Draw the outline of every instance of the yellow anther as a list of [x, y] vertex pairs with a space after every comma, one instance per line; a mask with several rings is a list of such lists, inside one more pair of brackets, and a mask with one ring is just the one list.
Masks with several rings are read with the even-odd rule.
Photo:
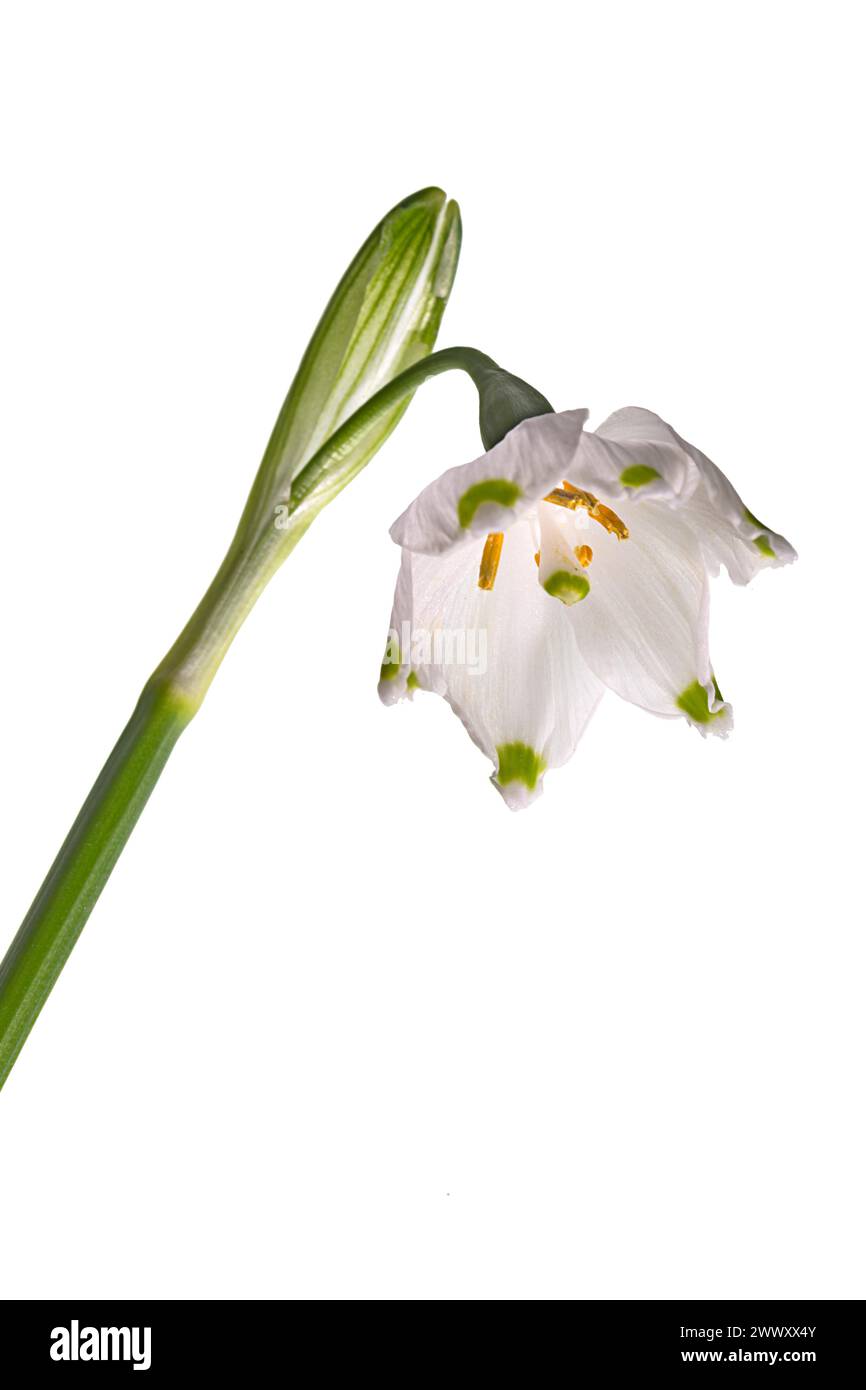
[[483, 590], [489, 591], [493, 589], [500, 561], [504, 538], [504, 533], [489, 533], [485, 541], [480, 567], [478, 581], [478, 587]]
[[620, 540], [628, 539], [629, 533], [628, 527], [612, 510], [603, 504], [597, 502], [589, 513], [592, 518], [598, 522], [610, 533], [614, 534]]
[[574, 497], [578, 499], [576, 505], [590, 508], [597, 504], [598, 499], [589, 491], [575, 486], [567, 480], [563, 480], [562, 486], [562, 490]]
[[593, 556], [592, 548], [589, 545], [583, 544], [575, 548], [575, 554], [579, 563], [583, 568], [587, 568], [591, 563]]
[[534, 558], [536, 565], [540, 567], [540, 551], [535, 551]]
[[545, 501], [573, 510], [582, 507], [589, 509], [597, 503], [597, 499], [591, 494], [575, 487], [570, 484], [564, 484], [562, 488], [555, 489], [545, 497]]
[[545, 501], [574, 510], [581, 508], [586, 509], [590, 517], [601, 525], [610, 533], [616, 535], [619, 540], [627, 539], [629, 535], [628, 528], [615, 512], [599, 501], [592, 493], [576, 487], [565, 480], [562, 487], [555, 489], [545, 497]]

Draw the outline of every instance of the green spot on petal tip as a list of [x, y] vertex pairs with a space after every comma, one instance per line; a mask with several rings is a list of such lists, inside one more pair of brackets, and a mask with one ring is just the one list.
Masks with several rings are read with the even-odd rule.
[[506, 508], [512, 507], [521, 495], [521, 489], [509, 479], [490, 479], [478, 483], [469, 488], [460, 498], [457, 505], [458, 520], [462, 529], [469, 529], [479, 507], [490, 503]]
[[380, 671], [380, 681], [390, 681], [396, 678], [401, 668], [399, 662], [386, 662], [382, 664]]
[[416, 673], [412, 670], [407, 679], [407, 690], [413, 691], [420, 688], [420, 682]]
[[568, 605], [581, 601], [590, 592], [590, 583], [586, 576], [564, 570], [554, 571], [543, 584], [546, 593], [553, 597], [557, 598]]
[[760, 553], [767, 558], [772, 559], [776, 559], [776, 553], [772, 547], [767, 535], [761, 535], [753, 539], [753, 543]]
[[[710, 711], [709, 704], [709, 698], [706, 688], [696, 679], [692, 684], [685, 689], [677, 699], [677, 705], [690, 720], [697, 724], [707, 724], [724, 714], [725, 710]], [[713, 675], [713, 686], [717, 698], [722, 699], [718, 685]]]
[[522, 782], [529, 791], [533, 791], [546, 768], [545, 760], [530, 746], [521, 742], [513, 742], [501, 745], [497, 748], [498, 764], [496, 779], [503, 786], [513, 782]]
[[634, 465], [624, 469], [620, 476], [620, 482], [623, 486], [634, 489], [640, 488], [661, 477], [657, 470], [647, 465]]

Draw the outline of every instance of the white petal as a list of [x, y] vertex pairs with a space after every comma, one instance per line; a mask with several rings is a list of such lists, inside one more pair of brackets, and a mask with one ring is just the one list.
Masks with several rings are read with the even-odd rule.
[[[629, 539], [620, 541], [598, 527], [589, 576], [592, 588], [584, 601], [568, 612], [584, 656], [595, 674], [620, 696], [645, 709], [669, 717], [684, 716], [703, 732], [726, 733], [731, 726], [731, 709], [716, 697], [708, 650], [709, 584], [697, 539], [678, 513], [660, 503], [618, 503], [618, 510], [629, 529]], [[696, 684], [708, 694], [706, 712]]]
[[[760, 522], [743, 504], [726, 478], [716, 469], [725, 487], [724, 493], [719, 487], [713, 497], [709, 485], [702, 482], [685, 510], [684, 516], [697, 535], [710, 573], [718, 574], [720, 566], [724, 565], [732, 582], [745, 585], [762, 569], [783, 567], [797, 559], [797, 552], [785, 538]], [[714, 467], [707, 458], [706, 463]]]
[[514, 427], [498, 445], [469, 464], [450, 469], [426, 488], [391, 527], [391, 537], [400, 545], [419, 554], [439, 555], [473, 538], [494, 531], [505, 531], [569, 473], [574, 463], [587, 410], [576, 410], [533, 417]]
[[386, 648], [381, 667], [378, 689], [379, 696], [384, 704], [389, 705], [412, 693], [407, 684], [411, 671], [410, 648], [412, 617], [412, 586], [411, 557], [405, 551], [401, 556], [401, 563], [397, 581]]
[[637, 496], [642, 500], [664, 500], [670, 505], [680, 505], [693, 494], [699, 483], [697, 471], [678, 437], [659, 417], [641, 408], [629, 407], [616, 412], [595, 431], [583, 433], [578, 456], [578, 485], [600, 493], [613, 500]]
[[[615, 442], [617, 449], [632, 449], [636, 458], [642, 449], [657, 448], [680, 458], [680, 466], [688, 466], [691, 483], [681, 488], [662, 486], [655, 480], [632, 489], [637, 501], [655, 498], [683, 507], [683, 513], [698, 537], [708, 569], [715, 575], [723, 563], [734, 583], [746, 583], [763, 568], [778, 567], [796, 560], [796, 552], [787, 540], [757, 520], [724, 474], [705, 454], [679, 436], [673, 428], [651, 412], [632, 407], [613, 413], [594, 435], [584, 434], [577, 467], [582, 467], [584, 449], [588, 456], [587, 471], [602, 471], [598, 456], [604, 453], [599, 436]], [[648, 453], [637, 461], [654, 466]], [[608, 459], [609, 470], [613, 473], [616, 463]], [[622, 492], [611, 491], [612, 496], [622, 496]], [[600, 477], [597, 486], [604, 487]], [[665, 472], [665, 485], [670, 478]]]
[[[518, 810], [539, 796], [544, 769], [561, 765], [570, 757], [604, 689], [584, 664], [564, 606], [551, 600], [536, 583], [535, 540], [530, 524], [522, 521], [507, 532], [494, 588], [490, 592], [477, 588], [482, 543], [471, 544], [440, 558], [412, 555], [413, 601], [413, 669], [422, 688], [433, 689], [445, 696], [473, 739], [495, 764], [493, 780], [509, 806]], [[426, 640], [428, 661], [414, 662]]]

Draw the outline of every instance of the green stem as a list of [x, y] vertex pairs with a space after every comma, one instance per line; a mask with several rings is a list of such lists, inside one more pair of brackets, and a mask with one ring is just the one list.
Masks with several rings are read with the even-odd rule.
[[153, 788], [176, 741], [192, 714], [169, 690], [157, 683], [149, 683], [83, 806], [0, 968], [0, 1082], [2, 1086], [41, 1008], [58, 977]]
[[385, 415], [430, 377], [455, 368], [469, 372], [477, 386], [498, 370], [492, 360], [469, 348], [454, 348], [432, 354], [399, 375], [367, 401], [312, 457], [294, 481], [287, 506], [292, 521], [287, 532], [276, 531], [271, 518], [252, 542], [240, 527], [219, 572], [180, 637], [147, 683], [134, 712], [93, 787], [0, 967], [0, 1088], [69, 955], [179, 737], [196, 712], [226, 651], [262, 589], [324, 504], [344, 486], [370, 456], [355, 448]]

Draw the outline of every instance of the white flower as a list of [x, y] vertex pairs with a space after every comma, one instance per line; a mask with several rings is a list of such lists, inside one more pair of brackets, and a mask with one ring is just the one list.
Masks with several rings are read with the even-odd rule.
[[402, 557], [379, 693], [388, 704], [420, 687], [443, 695], [496, 768], [492, 779], [512, 809], [528, 805], [540, 792], [544, 770], [569, 759], [605, 688], [657, 715], [684, 718], [703, 734], [728, 734], [733, 716], [715, 681], [708, 649], [708, 579], [723, 563], [734, 582], [747, 583], [760, 569], [782, 565], [797, 557], [788, 542], [755, 519], [719, 468], [657, 416], [640, 408], [617, 411], [594, 432], [585, 431], [586, 410], [527, 418], [480, 459], [449, 471], [423, 491], [390, 529]]

